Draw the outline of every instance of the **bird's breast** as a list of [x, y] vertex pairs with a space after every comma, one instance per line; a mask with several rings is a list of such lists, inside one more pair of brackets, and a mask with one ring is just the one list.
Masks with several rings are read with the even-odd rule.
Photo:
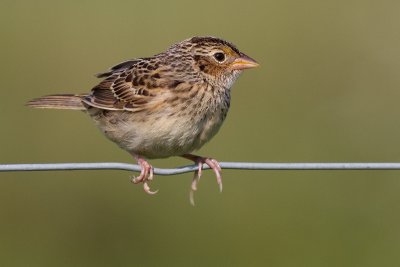
[[105, 115], [97, 116], [96, 122], [99, 127], [107, 137], [116, 143], [122, 148], [134, 154], [138, 154], [148, 158], [163, 158], [173, 156], [178, 156], [200, 148], [216, 134], [220, 128], [228, 112], [230, 98], [229, 94], [221, 93], [205, 89], [200, 89], [196, 92], [188, 91], [186, 96], [172, 93], [155, 102], [153, 107], [149, 106], [147, 110], [140, 112], [118, 111], [108, 111]]

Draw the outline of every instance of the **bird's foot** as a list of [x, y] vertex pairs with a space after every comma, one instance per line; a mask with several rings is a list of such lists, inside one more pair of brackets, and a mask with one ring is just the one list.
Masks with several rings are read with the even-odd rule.
[[131, 180], [133, 184], [142, 183], [143, 183], [143, 187], [145, 192], [151, 195], [157, 194], [158, 190], [154, 191], [151, 191], [150, 187], [148, 184], [148, 182], [153, 180], [153, 168], [146, 160], [139, 156], [135, 156], [139, 165], [141, 166], [141, 171], [140, 175], [136, 177], [134, 175]]
[[214, 159], [210, 158], [206, 158], [190, 154], [186, 154], [181, 157], [194, 161], [198, 166], [198, 169], [195, 171], [191, 186], [190, 195], [190, 202], [193, 206], [194, 204], [194, 192], [197, 191], [197, 187], [202, 174], [203, 164], [207, 164], [214, 172], [216, 176], [217, 184], [218, 182], [220, 192], [222, 192], [223, 187], [222, 183], [221, 168], [219, 162]]

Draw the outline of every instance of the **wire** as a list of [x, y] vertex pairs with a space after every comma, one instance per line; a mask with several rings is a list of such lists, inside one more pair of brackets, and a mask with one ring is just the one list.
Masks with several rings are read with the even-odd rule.
[[[226, 169], [259, 170], [400, 170], [400, 163], [262, 163], [240, 162], [220, 162], [221, 168]], [[96, 163], [49, 163], [27, 164], [0, 164], [0, 172], [25, 171], [51, 171], [74, 170], [112, 170], [139, 171], [142, 169], [139, 165], [123, 163], [105, 162], [100, 162]], [[172, 175], [190, 172], [197, 170], [197, 165], [188, 165], [170, 169], [154, 168], [154, 173], [160, 175]], [[203, 169], [209, 169], [209, 167], [205, 164]]]

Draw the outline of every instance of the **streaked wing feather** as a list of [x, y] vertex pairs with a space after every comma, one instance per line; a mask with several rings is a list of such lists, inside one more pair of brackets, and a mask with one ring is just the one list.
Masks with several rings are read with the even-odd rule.
[[150, 102], [161, 88], [146, 88], [145, 83], [134, 86], [133, 84], [133, 80], [143, 79], [143, 77], [139, 77], [134, 74], [135, 66], [141, 60], [130, 60], [114, 66], [109, 72], [99, 74], [98, 77], [107, 77], [93, 88], [90, 95], [86, 96], [83, 100], [88, 105], [99, 108], [110, 110], [125, 110], [136, 111], [141, 110], [143, 106]]
[[95, 76], [98, 78], [104, 78], [109, 76], [115, 72], [120, 70], [127, 69], [133, 66], [139, 62], [140, 62], [140, 59], [131, 59], [133, 60], [128, 60], [118, 64], [112, 67], [107, 71], [100, 73], [96, 74]]

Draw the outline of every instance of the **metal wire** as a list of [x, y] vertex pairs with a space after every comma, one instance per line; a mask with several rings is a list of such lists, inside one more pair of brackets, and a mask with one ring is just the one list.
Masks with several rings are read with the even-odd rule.
[[[240, 162], [220, 162], [221, 168], [226, 169], [259, 170], [400, 170], [400, 163], [262, 163]], [[142, 169], [139, 165], [123, 163], [107, 162], [99, 162], [97, 163], [60, 163], [16, 164], [0, 164], [0, 172], [25, 171], [51, 171], [74, 170], [114, 170], [139, 171]], [[154, 173], [160, 175], [172, 175], [190, 172], [197, 170], [197, 165], [188, 165], [170, 169], [154, 168]], [[209, 169], [208, 165], [204, 165], [204, 169]]]

